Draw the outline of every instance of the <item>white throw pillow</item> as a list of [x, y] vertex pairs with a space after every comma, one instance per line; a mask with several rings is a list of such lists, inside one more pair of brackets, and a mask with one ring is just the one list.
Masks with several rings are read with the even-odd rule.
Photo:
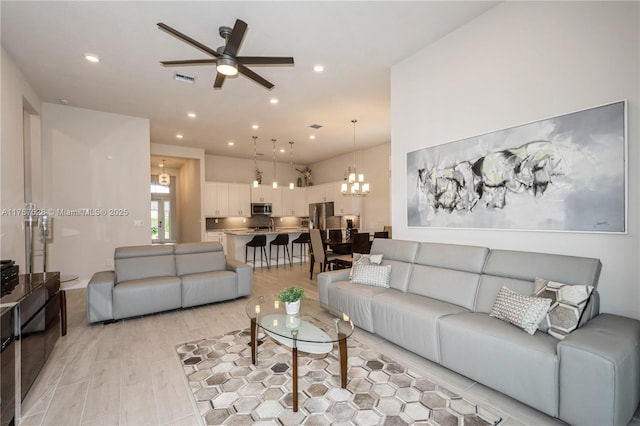
[[390, 283], [391, 265], [360, 264], [352, 267], [353, 275], [352, 283], [356, 284], [362, 284], [390, 288]]
[[357, 265], [377, 264], [378, 265], [381, 263], [383, 256], [382, 254], [369, 254], [353, 253], [352, 267], [349, 276], [349, 280], [352, 280], [353, 274], [353, 268]]
[[551, 299], [528, 296], [515, 292], [504, 286], [503, 286], [499, 292], [490, 313], [490, 316], [506, 321], [519, 327], [531, 335], [535, 333], [541, 320], [545, 317], [551, 303]]

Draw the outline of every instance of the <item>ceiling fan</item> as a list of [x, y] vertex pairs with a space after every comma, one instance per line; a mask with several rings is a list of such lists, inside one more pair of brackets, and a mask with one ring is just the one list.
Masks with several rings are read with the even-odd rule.
[[295, 60], [291, 57], [260, 57], [236, 56], [242, 42], [248, 26], [244, 21], [237, 19], [233, 28], [222, 26], [218, 29], [220, 36], [225, 39], [225, 45], [214, 50], [163, 23], [157, 24], [160, 29], [215, 58], [216, 59], [205, 59], [162, 61], [162, 66], [207, 65], [216, 65], [217, 72], [213, 88], [220, 89], [227, 76], [234, 76], [239, 73], [262, 85], [268, 89], [275, 87], [272, 83], [248, 68], [247, 65], [293, 65]]

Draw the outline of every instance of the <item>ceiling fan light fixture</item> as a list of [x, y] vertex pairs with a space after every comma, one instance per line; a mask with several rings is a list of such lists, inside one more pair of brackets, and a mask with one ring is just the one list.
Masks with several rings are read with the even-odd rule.
[[223, 56], [216, 60], [216, 70], [221, 74], [228, 76], [234, 76], [238, 74], [237, 63], [233, 58]]

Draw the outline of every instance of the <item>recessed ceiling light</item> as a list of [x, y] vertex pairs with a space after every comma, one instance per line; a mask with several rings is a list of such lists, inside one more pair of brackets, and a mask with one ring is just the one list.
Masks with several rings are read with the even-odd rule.
[[181, 139], [183, 138], [183, 135], [181, 134], [176, 134], [176, 138]]
[[313, 70], [316, 72], [322, 72], [324, 70], [324, 66], [320, 64], [316, 64], [315, 66], [314, 64]]
[[228, 141], [227, 144], [229, 146], [234, 146], [235, 142], [234, 144], [234, 141]]
[[312, 135], [309, 136], [309, 139], [313, 140], [317, 137], [316, 136], [312, 134]]
[[281, 153], [287, 152], [286, 151], [286, 150], [282, 148], [278, 151]]
[[97, 56], [90, 54], [85, 54], [85, 59], [91, 62], [95, 63], [100, 62], [99, 56], [98, 58]]
[[196, 114], [192, 112], [189, 112], [187, 115], [189, 116], [187, 117], [194, 118], [196, 117]]
[[162, 164], [158, 164], [158, 167], [165, 167], [164, 164], [160, 163]]
[[271, 104], [277, 104], [279, 102], [277, 98], [271, 98], [270, 101]]
[[259, 125], [257, 124], [252, 124], [252, 129], [258, 129], [259, 127]]

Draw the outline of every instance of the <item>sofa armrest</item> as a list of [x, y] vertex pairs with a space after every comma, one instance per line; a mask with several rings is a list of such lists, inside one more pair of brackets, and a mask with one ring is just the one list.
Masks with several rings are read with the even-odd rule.
[[113, 288], [115, 284], [115, 271], [102, 271], [94, 274], [89, 282], [87, 286], [87, 318], [89, 323], [113, 320]]
[[232, 259], [226, 259], [226, 269], [232, 271], [236, 272], [238, 281], [238, 296], [247, 296], [251, 294], [252, 290], [253, 270], [251, 266], [245, 263]]
[[632, 417], [640, 401], [640, 321], [625, 317], [609, 314], [600, 314], [558, 343], [560, 398], [559, 417], [566, 422], [576, 425], [626, 425]]
[[341, 270], [330, 271], [319, 273], [317, 277], [318, 283], [319, 300], [322, 305], [328, 306], [328, 288], [331, 282], [342, 281], [348, 281], [350, 269], [339, 269]]

